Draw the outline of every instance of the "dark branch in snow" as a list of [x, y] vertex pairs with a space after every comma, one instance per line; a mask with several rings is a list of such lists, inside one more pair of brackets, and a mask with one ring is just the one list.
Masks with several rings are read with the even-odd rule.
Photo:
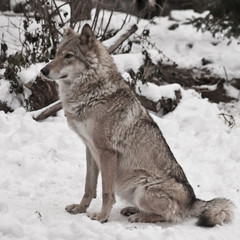
[[57, 112], [62, 109], [62, 105], [60, 101], [58, 101], [54, 103], [37, 112], [36, 116], [32, 117], [37, 121], [40, 121], [45, 119], [51, 116], [57, 115], [56, 114]]
[[134, 24], [129, 30], [122, 35], [120, 37], [115, 43], [108, 48], [108, 52], [111, 53], [115, 52], [113, 51], [115, 50], [127, 39], [134, 33], [136, 32], [138, 28], [136, 24]]

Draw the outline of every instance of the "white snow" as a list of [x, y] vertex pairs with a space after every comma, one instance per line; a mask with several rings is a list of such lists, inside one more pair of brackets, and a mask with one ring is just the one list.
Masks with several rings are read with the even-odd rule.
[[122, 73], [126, 72], [132, 69], [133, 70], [137, 72], [138, 68], [144, 63], [144, 58], [142, 54], [140, 53], [136, 53], [132, 54], [123, 54], [113, 55], [113, 60], [117, 67], [119, 72]]
[[26, 84], [27, 82], [34, 81], [38, 75], [39, 77], [40, 75], [40, 70], [47, 64], [45, 63], [36, 63], [38, 64], [33, 64], [31, 65], [27, 68], [22, 68], [18, 75], [20, 78], [22, 82], [22, 83]]
[[[140, 239], [153, 240], [157, 239], [172, 240], [224, 240], [229, 239], [236, 240], [240, 239], [240, 211], [239, 207], [240, 197], [240, 125], [239, 102], [219, 105], [211, 103], [192, 90], [184, 90], [177, 84], [159, 87], [152, 84], [144, 85], [139, 85], [143, 94], [156, 100], [163, 96], [171, 96], [175, 90], [181, 90], [182, 96], [181, 102], [175, 110], [161, 118], [155, 115], [152, 116], [161, 129], [176, 158], [184, 170], [198, 197], [207, 200], [217, 197], [226, 197], [232, 200], [236, 205], [234, 222], [208, 229], [195, 226], [196, 219], [190, 218], [179, 224], [167, 223], [148, 224], [134, 223], [129, 223], [126, 218], [119, 214], [121, 208], [126, 207], [127, 203], [117, 198], [108, 222], [104, 224], [89, 219], [85, 214], [71, 215], [64, 210], [66, 205], [79, 202], [83, 194], [86, 168], [85, 163], [85, 149], [84, 145], [77, 135], [71, 131], [67, 124], [63, 111], [60, 111], [57, 117], [53, 117], [41, 122], [36, 122], [32, 117], [35, 113], [28, 113], [16, 103], [17, 99], [9, 93], [9, 82], [0, 79], [0, 100], [14, 104], [15, 112], [6, 114], [0, 110], [0, 240], [16, 239], [25, 240], [71, 240], [82, 239], [131, 240]], [[210, 42], [216, 42], [209, 33], [196, 32], [191, 26], [181, 25], [174, 32], [167, 29], [173, 23], [184, 21], [188, 16], [196, 14], [192, 11], [175, 11], [171, 14], [177, 21], [170, 20], [166, 17], [153, 19], [156, 24], [150, 24], [147, 20], [140, 21], [138, 35], [145, 28], [150, 28], [151, 40], [156, 42], [157, 46], [169, 57], [183, 67], [200, 66], [202, 57], [209, 58], [214, 62], [208, 66], [214, 72], [224, 76], [224, 66], [229, 77], [240, 77], [239, 52], [239, 46], [235, 39], [228, 47], [227, 40], [219, 40], [216, 47]], [[144, 60], [140, 47], [134, 44], [131, 53], [113, 56], [121, 75], [127, 80], [129, 75], [126, 71], [132, 68], [136, 71]], [[4, 41], [11, 42], [11, 52], [18, 46], [16, 29], [0, 28], [0, 37], [4, 32]], [[20, 76], [23, 82], [32, 81], [38, 74], [41, 64], [22, 70]], [[101, 185], [99, 181], [98, 190], [98, 196], [89, 207], [88, 212], [100, 211], [101, 205]], [[124, 14], [116, 13], [110, 26], [113, 30], [119, 26], [124, 18]], [[220, 113], [232, 114], [236, 123], [234, 127], [229, 128]], [[156, 49], [148, 49], [149, 53], [153, 61], [158, 62], [159, 58]], [[0, 16], [1, 25], [7, 25], [6, 16]], [[228, 88], [231, 93], [237, 95], [239, 90]], [[17, 18], [13, 21], [19, 25], [21, 19]], [[194, 47], [189, 47], [190, 42]]]
[[[238, 239], [240, 235], [239, 224], [239, 207], [235, 211], [236, 218], [232, 223], [210, 229], [201, 228], [195, 226], [196, 219], [187, 219], [181, 224], [163, 223], [151, 224], [129, 223], [126, 218], [119, 214], [120, 209], [128, 204], [117, 198], [108, 223], [102, 224], [91, 220], [84, 214], [73, 216], [64, 211], [64, 207], [69, 204], [79, 202], [83, 193], [85, 176], [85, 148], [82, 142], [69, 128], [62, 111], [54, 118], [50, 118], [42, 122], [33, 121], [31, 113], [26, 113], [24, 109], [20, 108], [11, 114], [0, 113], [0, 197], [0, 239], [7, 239], [80, 239], [157, 239], [187, 239], [187, 235], [194, 239], [229, 239]], [[183, 168], [198, 197], [206, 200], [216, 197], [229, 197], [237, 206], [240, 200], [239, 191], [240, 173], [240, 153], [238, 149], [240, 142], [240, 123], [232, 129], [228, 128], [220, 116], [218, 106], [210, 103], [191, 90], [182, 90], [183, 98], [177, 108], [162, 119], [152, 115], [158, 124], [177, 159]], [[99, 182], [97, 199], [92, 202], [88, 212], [99, 211], [101, 206], [101, 185]]]
[[216, 84], [210, 85], [203, 85], [197, 86], [197, 88], [202, 89], [207, 89], [211, 91], [215, 91], [217, 88], [217, 82]]
[[240, 91], [229, 84], [225, 84], [224, 87], [224, 88], [229, 96], [231, 96], [235, 98], [236, 99], [240, 100]]
[[13, 94], [10, 93], [10, 87], [11, 85], [9, 81], [4, 80], [0, 79], [0, 101], [5, 103], [12, 109], [16, 109], [20, 107], [21, 106], [20, 102], [17, 97]]
[[159, 86], [156, 86], [156, 85], [152, 83], [142, 84], [139, 80], [136, 85], [136, 93], [138, 93], [138, 94], [146, 97], [146, 98], [155, 102], [159, 101], [162, 98], [167, 98], [174, 99], [176, 98], [175, 91], [179, 91], [182, 89], [180, 85], [176, 83], [175, 84], [171, 84]]
[[[192, 15], [196, 17], [200, 15], [190, 10], [184, 11], [172, 11], [171, 15], [175, 20], [169, 20], [168, 17], [154, 18], [154, 23], [152, 24], [147, 21], [140, 21], [138, 34], [140, 34], [142, 28], [150, 29], [151, 42], [156, 44], [157, 47], [169, 58], [177, 63], [179, 67], [189, 68], [194, 67], [202, 67], [201, 62], [202, 58], [204, 58], [213, 61], [213, 63], [206, 66], [208, 68], [214, 73], [224, 78], [225, 76], [224, 68], [225, 68], [230, 79], [234, 77], [240, 77], [240, 63], [238, 59], [240, 58], [240, 51], [238, 41], [235, 39], [231, 39], [232, 41], [230, 45], [228, 45], [229, 39], [214, 39], [209, 32], [202, 33], [201, 31], [197, 32], [197, 30], [190, 25], [182, 25], [180, 24], [186, 22]], [[179, 27], [174, 30], [167, 29], [174, 23], [180, 23]], [[132, 52], [141, 50], [138, 46], [134, 46]], [[202, 13], [203, 17], [206, 13]]]
[[1, 21], [0, 25], [1, 25], [0, 31], [0, 35], [1, 43], [7, 43], [8, 47], [8, 54], [13, 54], [18, 50], [22, 48], [22, 44], [23, 30], [23, 23], [22, 25], [23, 18], [21, 15], [9, 18], [8, 14], [12, 15], [8, 11], [5, 15], [1, 13], [0, 17]]

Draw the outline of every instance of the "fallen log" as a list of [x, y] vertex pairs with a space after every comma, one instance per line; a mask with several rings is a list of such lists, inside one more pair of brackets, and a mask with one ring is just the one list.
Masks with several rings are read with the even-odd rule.
[[33, 115], [33, 119], [37, 120], [35, 121], [40, 121], [45, 119], [51, 116], [55, 116], [58, 111], [62, 109], [62, 105], [59, 99], [58, 101], [57, 101], [50, 105], [40, 110], [36, 111]]
[[111, 45], [110, 46], [109, 48], [108, 46], [108, 51], [110, 54], [114, 52], [120, 45], [134, 33], [136, 32], [138, 28], [136, 24], [134, 24], [129, 30], [121, 35], [120, 36], [116, 41], [116, 42]]
[[53, 81], [48, 81], [42, 80], [39, 76], [34, 80], [36, 81], [31, 81], [25, 84], [24, 83], [24, 87], [29, 89], [31, 91], [31, 95], [28, 98], [28, 108], [31, 112], [32, 111], [38, 110], [50, 105], [58, 100], [58, 96], [57, 83]]

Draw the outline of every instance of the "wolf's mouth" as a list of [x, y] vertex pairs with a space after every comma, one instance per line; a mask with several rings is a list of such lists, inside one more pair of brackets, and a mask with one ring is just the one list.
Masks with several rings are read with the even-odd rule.
[[[52, 81], [56, 81], [57, 79], [55, 79], [48, 77], [43, 74], [39, 74], [41, 75], [41, 79], [44, 80]], [[68, 77], [68, 75], [66, 74], [62, 76], [58, 79], [60, 79], [64, 79]]]
[[68, 75], [66, 74], [62, 76], [61, 75], [60, 79], [63, 79], [68, 77]]

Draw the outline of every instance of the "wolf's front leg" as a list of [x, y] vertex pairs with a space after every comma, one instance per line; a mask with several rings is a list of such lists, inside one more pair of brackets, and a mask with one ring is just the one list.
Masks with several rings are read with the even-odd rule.
[[81, 204], [75, 204], [69, 205], [64, 209], [70, 213], [75, 214], [82, 213], [86, 212], [86, 211], [90, 204], [92, 200], [92, 199], [96, 197], [96, 191], [98, 175], [99, 171], [98, 167], [91, 154], [88, 148], [86, 148], [87, 171], [86, 175], [85, 184], [85, 193], [80, 203]]
[[102, 176], [102, 208], [100, 213], [95, 213], [87, 215], [93, 220], [97, 220], [102, 223], [107, 221], [111, 210], [113, 205], [115, 202], [114, 186], [115, 182], [116, 164], [117, 157], [115, 152], [106, 151], [102, 151], [100, 155], [101, 174]]

